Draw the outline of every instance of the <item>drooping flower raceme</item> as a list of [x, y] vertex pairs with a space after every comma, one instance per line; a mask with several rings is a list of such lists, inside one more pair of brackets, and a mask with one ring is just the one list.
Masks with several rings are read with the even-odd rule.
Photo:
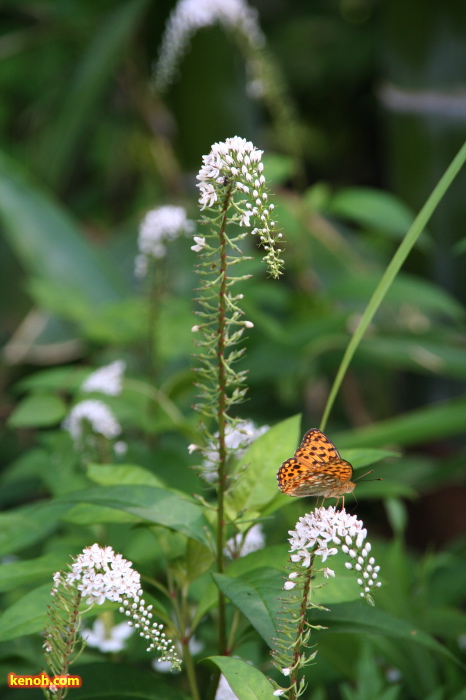
[[181, 234], [191, 234], [194, 229], [194, 222], [187, 218], [186, 210], [182, 207], [178, 206], [166, 205], [152, 210], [147, 213], [140, 226], [138, 240], [139, 255], [135, 259], [135, 272], [138, 277], [144, 277], [147, 273], [149, 258], [160, 259], [166, 255], [166, 243], [176, 238]]
[[[54, 585], [52, 589], [52, 595], [59, 600], [63, 598], [63, 591], [69, 600], [72, 596], [72, 591], [75, 591], [74, 598], [79, 600], [83, 598], [89, 606], [100, 605], [106, 600], [121, 603], [120, 612], [124, 613], [128, 619], [128, 625], [139, 630], [139, 634], [148, 641], [147, 651], [160, 651], [160, 660], [171, 661], [172, 667], [177, 668], [180, 663], [175, 646], [163, 631], [163, 625], [152, 621], [152, 606], [146, 604], [142, 596], [143, 592], [140, 586], [140, 574], [132, 568], [132, 564], [120, 555], [115, 553], [111, 547], [104, 548], [95, 543], [83, 551], [73, 562], [69, 573], [57, 572], [54, 576]], [[44, 647], [47, 653], [51, 653], [54, 647], [54, 630], [50, 629], [46, 631]]]
[[367, 532], [361, 520], [343, 510], [339, 511], [334, 507], [321, 507], [299, 519], [295, 529], [289, 532], [292, 570], [284, 586], [289, 593], [283, 604], [281, 612], [281, 620], [278, 625], [278, 636], [274, 639], [273, 662], [283, 675], [289, 679], [289, 686], [284, 689], [273, 681], [275, 687], [274, 696], [287, 695], [297, 699], [306, 692], [306, 677], [300, 674], [305, 666], [313, 662], [318, 650], [309, 654], [302, 650], [310, 649], [310, 639], [313, 629], [322, 629], [317, 625], [313, 625], [307, 618], [307, 610], [312, 609], [326, 609], [312, 600], [313, 579], [316, 573], [323, 573], [326, 578], [335, 577], [335, 572], [327, 567], [320, 569], [316, 568], [317, 562], [325, 564], [329, 558], [342, 551], [349, 559], [345, 567], [356, 570], [358, 577], [357, 582], [363, 588], [360, 595], [373, 605], [371, 592], [382, 584], [377, 580], [380, 567], [375, 565], [375, 559], [370, 556], [371, 546], [366, 540]]
[[69, 432], [75, 443], [79, 443], [83, 437], [85, 422], [89, 423], [93, 432], [101, 435], [108, 439], [112, 439], [118, 436], [121, 432], [121, 427], [111, 411], [105, 403], [95, 399], [87, 399], [75, 405], [62, 423], [62, 427]]
[[[243, 138], [236, 136], [213, 145], [209, 154], [203, 157], [203, 164], [197, 177], [200, 194], [199, 202], [202, 209], [213, 208], [224, 200], [226, 192], [230, 194], [235, 213], [230, 220], [244, 227], [252, 229], [250, 234], [257, 234], [266, 253], [264, 260], [268, 266], [270, 274], [274, 277], [280, 276], [283, 262], [280, 258], [281, 249], [275, 246], [283, 234], [275, 232], [275, 222], [271, 219], [274, 205], [268, 202], [262, 159], [263, 152], [259, 150], [250, 142]], [[238, 194], [243, 198], [237, 201], [233, 198]]]
[[260, 48], [264, 45], [265, 41], [257, 20], [257, 11], [251, 7], [243, 0], [180, 0], [169, 17], [162, 41], [158, 59], [155, 69], [155, 81], [157, 89], [164, 90], [173, 81], [179, 61], [188, 48], [191, 37], [201, 28], [219, 23], [227, 30], [239, 32], [243, 40], [253, 48]]
[[88, 376], [81, 386], [81, 391], [89, 393], [93, 392], [105, 394], [111, 396], [117, 396], [121, 394], [122, 390], [123, 375], [127, 364], [122, 360], [117, 360], [112, 363], [98, 369]]
[[[380, 567], [375, 565], [375, 560], [370, 555], [371, 547], [370, 543], [366, 541], [367, 531], [364, 527], [363, 522], [354, 515], [347, 514], [344, 509], [339, 511], [333, 506], [326, 508], [322, 507], [300, 518], [294, 530], [289, 532], [291, 548], [291, 561], [306, 568], [310, 567], [312, 557], [320, 557], [323, 564], [330, 557], [341, 551], [350, 559], [345, 565], [348, 569], [356, 571], [358, 577], [357, 582], [364, 589], [359, 595], [373, 605], [370, 591], [381, 586], [377, 580]], [[285, 584], [285, 589], [290, 590], [296, 585], [297, 571], [290, 573], [289, 580]], [[335, 576], [333, 570], [326, 567], [324, 571], [324, 577]]]

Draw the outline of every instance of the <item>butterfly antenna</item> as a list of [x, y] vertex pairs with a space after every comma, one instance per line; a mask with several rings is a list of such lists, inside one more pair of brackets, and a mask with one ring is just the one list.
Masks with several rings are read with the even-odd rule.
[[[353, 480], [355, 481], [355, 482], [362, 479], [363, 477], [368, 475], [369, 474], [373, 473], [374, 470], [371, 470]], [[367, 481], [382, 480], [382, 478], [380, 477], [378, 478], [371, 479], [369, 480], [364, 480]]]

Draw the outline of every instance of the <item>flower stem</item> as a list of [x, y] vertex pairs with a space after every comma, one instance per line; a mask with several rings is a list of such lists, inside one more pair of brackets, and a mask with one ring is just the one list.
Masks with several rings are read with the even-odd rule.
[[[227, 240], [225, 231], [226, 227], [229, 202], [232, 184], [228, 188], [224, 201], [222, 221], [220, 231], [220, 281], [218, 315], [218, 341], [217, 346], [218, 368], [218, 410], [217, 415], [219, 442], [218, 489], [217, 524], [217, 573], [223, 573], [224, 527], [224, 496], [226, 484], [226, 468], [227, 452], [225, 440], [226, 428], [226, 392], [225, 355], [225, 339], [226, 325], [225, 321], [227, 280]], [[226, 645], [226, 622], [225, 599], [223, 593], [219, 590], [219, 655], [227, 654]]]
[[313, 572], [313, 566], [315, 557], [315, 553], [313, 553], [305, 577], [302, 596], [297, 633], [294, 649], [293, 663], [291, 677], [291, 687], [289, 695], [289, 700], [294, 700], [297, 696], [297, 681], [298, 671], [300, 667], [299, 662], [300, 652], [302, 640], [305, 632], [306, 616], [308, 605], [308, 599], [310, 591], [310, 585]]

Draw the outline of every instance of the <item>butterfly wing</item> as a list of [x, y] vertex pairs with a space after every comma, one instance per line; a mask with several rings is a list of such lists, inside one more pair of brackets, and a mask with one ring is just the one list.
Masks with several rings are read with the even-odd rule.
[[323, 464], [327, 464], [340, 459], [340, 456], [336, 448], [333, 444], [322, 432], [314, 428], [306, 432], [301, 443], [300, 447], [296, 450], [295, 455], [296, 460], [305, 466], [311, 468]]
[[351, 481], [353, 470], [352, 466], [346, 461], [339, 459], [327, 464], [321, 464], [316, 467], [304, 467], [296, 460], [292, 458], [284, 462], [277, 475], [280, 489], [289, 496], [312, 496], [337, 497], [352, 490], [354, 486]]

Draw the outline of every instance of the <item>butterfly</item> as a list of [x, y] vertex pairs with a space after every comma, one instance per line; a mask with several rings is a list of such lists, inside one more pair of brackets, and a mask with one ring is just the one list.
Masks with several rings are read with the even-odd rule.
[[353, 473], [353, 469], [350, 463], [342, 459], [333, 443], [318, 429], [313, 428], [306, 432], [300, 446], [292, 457], [283, 462], [277, 474], [278, 486], [283, 493], [294, 497], [315, 495], [321, 495], [325, 498], [334, 497], [338, 498], [353, 491], [355, 485], [351, 480]]

